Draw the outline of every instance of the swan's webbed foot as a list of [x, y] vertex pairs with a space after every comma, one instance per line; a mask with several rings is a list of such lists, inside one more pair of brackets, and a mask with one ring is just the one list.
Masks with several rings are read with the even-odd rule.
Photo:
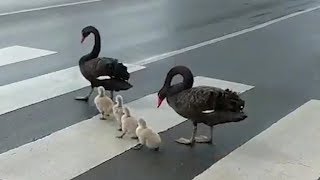
[[192, 135], [190, 139], [182, 138], [180, 138], [176, 140], [174, 140], [178, 143], [191, 146], [192, 147], [194, 146], [195, 142], [195, 137], [197, 130], [197, 123], [194, 122], [193, 125], [193, 130]]
[[178, 138], [180, 139], [175, 140], [176, 142], [181, 144], [188, 145], [192, 147], [194, 145], [195, 141], [194, 139], [193, 141], [190, 139], [182, 138]]
[[213, 141], [213, 126], [211, 126], [210, 129], [210, 138], [206, 137], [208, 136], [201, 135], [197, 137], [195, 137], [196, 144], [197, 143], [203, 143], [210, 144], [214, 144]]
[[155, 148], [152, 150], [156, 151], [159, 151], [159, 147]]
[[76, 99], [74, 100], [78, 100], [88, 102], [89, 97], [87, 96], [81, 97], [83, 96], [79, 96], [74, 98]]
[[144, 146], [140, 143], [138, 144], [134, 147], [131, 149], [138, 150], [139, 150]]
[[122, 128], [120, 127], [116, 130], [121, 131], [122, 131]]
[[197, 143], [202, 143], [213, 144], [212, 138], [207, 138], [209, 137], [201, 135], [197, 137], [195, 137], [196, 144]]
[[76, 97], [75, 100], [79, 100], [83, 101], [88, 102], [88, 100], [93, 91], [93, 87], [91, 85], [91, 89], [88, 95], [83, 97], [81, 96]]
[[132, 136], [131, 139], [138, 139], [138, 137], [136, 136]]

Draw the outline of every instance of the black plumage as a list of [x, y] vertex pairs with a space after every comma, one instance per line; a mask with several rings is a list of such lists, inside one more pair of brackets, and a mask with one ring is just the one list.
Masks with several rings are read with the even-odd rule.
[[[113, 101], [113, 91], [127, 90], [131, 88], [132, 86], [128, 81], [130, 77], [129, 73], [126, 66], [117, 59], [113, 58], [105, 57], [98, 57], [101, 49], [101, 40], [99, 31], [95, 27], [91, 26], [86, 26], [82, 31], [82, 37], [81, 44], [91, 33], [94, 34], [95, 42], [94, 46], [91, 52], [87, 54], [80, 58], [79, 63], [80, 70], [83, 76], [90, 82], [91, 86], [91, 90], [87, 96], [83, 97], [77, 97], [76, 100], [82, 100], [87, 101], [89, 97], [92, 93], [94, 88], [99, 86], [103, 86], [107, 90], [111, 91], [111, 98]], [[109, 76], [111, 79], [97, 79], [101, 76]]]
[[[183, 117], [192, 121], [194, 126], [193, 133], [191, 139], [189, 140], [182, 138], [176, 141], [183, 144], [192, 145], [196, 142], [203, 143], [212, 143], [212, 136], [213, 126], [225, 123], [242, 121], [248, 117], [243, 111], [245, 103], [239, 96], [237, 93], [230, 90], [207, 86], [202, 86], [192, 87], [194, 82], [193, 74], [190, 69], [184, 66], [175, 66], [168, 72], [163, 86], [158, 93], [158, 108], [166, 97], [169, 106], [173, 108], [177, 113]], [[203, 123], [209, 126], [211, 131], [211, 135], [209, 139], [204, 136], [195, 137], [198, 123]], [[171, 85], [172, 78], [178, 74], [183, 75], [183, 82]]]

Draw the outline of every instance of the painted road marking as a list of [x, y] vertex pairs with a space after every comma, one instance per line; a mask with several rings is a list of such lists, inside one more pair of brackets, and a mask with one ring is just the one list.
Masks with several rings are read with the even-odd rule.
[[102, 0], [85, 0], [87, 1], [83, 1], [71, 3], [67, 3], [56, 5], [47, 6], [43, 7], [27, 9], [16, 11], [8, 12], [4, 13], [0, 13], [0, 16], [4, 16], [16, 14], [29, 12], [43, 10], [55, 8], [62, 7], [64, 7], [76, 5], [84, 4], [96, 2], [100, 2]]
[[301, 11], [290, 14], [270, 21], [261, 24], [232, 33], [216, 38], [206, 41], [187, 47], [177, 50], [172, 51], [157, 55], [151, 57], [137, 62], [134, 64], [140, 65], [144, 65], [152, 63], [158, 61], [187, 52], [196, 49], [222, 41], [241, 35], [257, 30], [282, 21], [302, 14], [316, 10], [320, 8], [320, 6], [316, 6], [316, 7], [306, 9], [306, 10]]
[[[0, 177], [6, 179], [44, 179], [48, 180], [65, 179], [71, 179], [112, 158], [122, 153], [137, 144], [137, 141], [125, 137], [121, 140], [114, 137], [120, 133], [117, 129], [115, 121], [103, 121], [99, 120], [99, 114], [91, 119], [86, 120], [55, 132], [50, 135], [38, 140], [0, 154]], [[160, 109], [156, 109], [157, 93], [155, 93], [126, 104], [130, 109], [133, 115], [140, 117], [144, 117], [150, 127], [159, 132], [164, 131], [186, 120], [178, 115], [165, 102]], [[229, 87], [238, 92], [244, 92], [254, 87], [243, 84], [235, 83], [207, 78], [195, 77], [195, 85], [205, 85]]]
[[2, 66], [15, 63], [24, 61], [36, 58], [53, 54], [57, 53], [57, 52], [46, 50], [34, 48], [27, 47], [21, 46], [11, 46], [9, 47], [8, 47], [0, 49], [0, 66]]
[[211, 180], [215, 179], [232, 180], [236, 179], [239, 180], [264, 180], [279, 179], [284, 180], [317, 179], [320, 175], [320, 143], [317, 142], [320, 138], [320, 110], [320, 100], [311, 100], [306, 103], [294, 111], [284, 117], [267, 129], [247, 142], [213, 165], [203, 173], [194, 178], [194, 180]]
[[[32, 78], [2, 86], [0, 86], [0, 100], [1, 98], [0, 107], [0, 114], [2, 114], [13, 111], [17, 109], [37, 103], [48, 99], [80, 89], [86, 87], [90, 85], [88, 81], [84, 78], [79, 70], [79, 66], [75, 66], [70, 68], [50, 73]], [[130, 73], [146, 68], [143, 66], [141, 66], [126, 64], [123, 65], [128, 65], [128, 70]], [[26, 96], [26, 92], [34, 92], [32, 93], [28, 93]]]

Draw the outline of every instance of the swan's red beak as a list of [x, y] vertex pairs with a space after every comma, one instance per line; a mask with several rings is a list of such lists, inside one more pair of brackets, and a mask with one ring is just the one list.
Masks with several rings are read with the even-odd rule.
[[85, 39], [84, 35], [81, 40], [81, 43], [83, 43]]
[[157, 108], [159, 108], [162, 103], [164, 99], [158, 98], [158, 103]]

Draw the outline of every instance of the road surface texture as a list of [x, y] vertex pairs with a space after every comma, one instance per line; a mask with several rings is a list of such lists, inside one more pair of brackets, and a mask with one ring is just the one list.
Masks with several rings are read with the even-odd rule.
[[[234, 0], [230, 1], [214, 0], [193, 1], [189, 0], [126, 0], [122, 1], [110, 0], [75, 1], [65, 0], [20, 2], [5, 0], [0, 3], [0, 108], [0, 179], [10, 180], [15, 179], [73, 179], [77, 180], [98, 179], [168, 180], [259, 179], [318, 179], [320, 175], [320, 144], [313, 142], [320, 138], [320, 124], [318, 120], [320, 105], [320, 26], [318, 22], [320, 15], [320, 2], [304, 0]], [[130, 82], [135, 86], [128, 91], [116, 93], [122, 95], [126, 106], [130, 107], [136, 116], [143, 117], [160, 135], [163, 141], [159, 153], [144, 149], [137, 151], [131, 149], [137, 142], [126, 137], [122, 140], [114, 137], [119, 135], [113, 121], [101, 121], [93, 102], [94, 93], [88, 103], [75, 101], [74, 97], [89, 92], [88, 82], [82, 78], [77, 65], [80, 57], [90, 51], [93, 45], [92, 36], [81, 45], [81, 29], [88, 25], [95, 25], [102, 35], [102, 47], [101, 56], [116, 57], [128, 65], [131, 76]], [[214, 130], [214, 145], [197, 144], [192, 148], [177, 144], [173, 141], [180, 137], [190, 137], [192, 129], [191, 122], [180, 117], [165, 104], [162, 108], [156, 109], [156, 93], [161, 88], [167, 72], [175, 65], [184, 65], [189, 67], [195, 75], [195, 85], [208, 85], [232, 89], [240, 93], [246, 104], [245, 110], [249, 117], [245, 121], [217, 126]], [[201, 125], [198, 133], [209, 135], [209, 128]]]

